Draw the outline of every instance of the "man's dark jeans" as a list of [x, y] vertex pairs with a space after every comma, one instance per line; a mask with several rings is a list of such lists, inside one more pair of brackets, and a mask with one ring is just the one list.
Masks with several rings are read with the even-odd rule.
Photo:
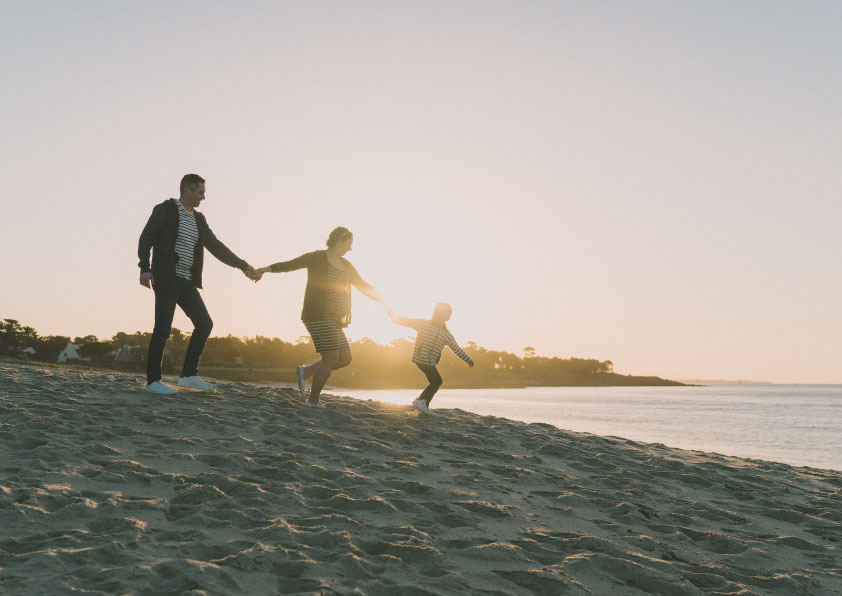
[[439, 389], [442, 384], [442, 378], [436, 367], [437, 366], [425, 365], [416, 363], [416, 365], [424, 374], [428, 380], [429, 384], [417, 398], [425, 402], [428, 407], [432, 399], [435, 394]]
[[147, 360], [147, 384], [161, 379], [161, 366], [165, 345], [171, 333], [176, 304], [180, 307], [193, 323], [194, 329], [188, 345], [181, 376], [195, 376], [198, 372], [198, 363], [207, 339], [211, 332], [213, 323], [198, 290], [187, 280], [177, 277], [174, 282], [154, 285], [155, 301], [155, 323], [149, 346]]

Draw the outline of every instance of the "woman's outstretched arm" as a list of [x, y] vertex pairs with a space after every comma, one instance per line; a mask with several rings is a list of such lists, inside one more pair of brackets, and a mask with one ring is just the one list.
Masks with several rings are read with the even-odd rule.
[[354, 266], [347, 261], [344, 263], [348, 268], [351, 284], [364, 295], [377, 302], [386, 303], [385, 299], [377, 292], [373, 286], [364, 280], [362, 278]]
[[316, 253], [307, 253], [289, 261], [278, 262], [268, 266], [259, 268], [255, 272], [256, 274], [261, 276], [266, 273], [279, 273], [292, 271], [308, 267], [312, 259], [312, 255]]

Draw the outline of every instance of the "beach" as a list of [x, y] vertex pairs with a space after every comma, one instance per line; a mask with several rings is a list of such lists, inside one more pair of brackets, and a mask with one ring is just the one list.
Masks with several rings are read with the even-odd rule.
[[0, 361], [0, 594], [222, 594], [509, 595], [532, 594], [645, 595], [837, 595], [842, 593], [842, 472], [736, 458], [563, 430], [547, 424], [519, 422], [444, 408], [437, 419], [420, 415], [407, 406], [325, 395], [326, 410], [303, 408], [298, 390], [222, 381], [214, 394], [184, 391], [170, 397], [146, 394], [140, 375]]

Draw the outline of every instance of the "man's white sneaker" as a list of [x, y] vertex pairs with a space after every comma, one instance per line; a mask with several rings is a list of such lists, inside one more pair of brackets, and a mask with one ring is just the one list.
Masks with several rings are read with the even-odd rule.
[[214, 391], [215, 387], [202, 379], [198, 376], [192, 376], [190, 377], [180, 377], [177, 382], [177, 386], [203, 391]]
[[305, 366], [299, 366], [296, 368], [297, 376], [298, 386], [300, 393], [302, 397], [307, 398], [306, 391], [306, 381], [304, 375]]
[[146, 385], [146, 392], [162, 395], [171, 395], [176, 393], [178, 391], [176, 389], [167, 385], [159, 380]]
[[319, 402], [318, 402], [314, 404], [312, 403], [308, 400], [305, 401], [305, 406], [308, 407], [315, 408], [326, 409], [326, 407], [323, 403]]

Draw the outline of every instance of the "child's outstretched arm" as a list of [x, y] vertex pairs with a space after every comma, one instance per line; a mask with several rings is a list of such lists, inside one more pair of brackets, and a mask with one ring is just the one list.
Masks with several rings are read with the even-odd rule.
[[404, 317], [399, 316], [389, 307], [387, 307], [387, 311], [389, 315], [393, 322], [399, 325], [418, 330], [419, 319], [412, 319]]
[[471, 367], [475, 365], [474, 361], [468, 355], [458, 344], [451, 334], [448, 344], [451, 349], [459, 358], [463, 360]]

